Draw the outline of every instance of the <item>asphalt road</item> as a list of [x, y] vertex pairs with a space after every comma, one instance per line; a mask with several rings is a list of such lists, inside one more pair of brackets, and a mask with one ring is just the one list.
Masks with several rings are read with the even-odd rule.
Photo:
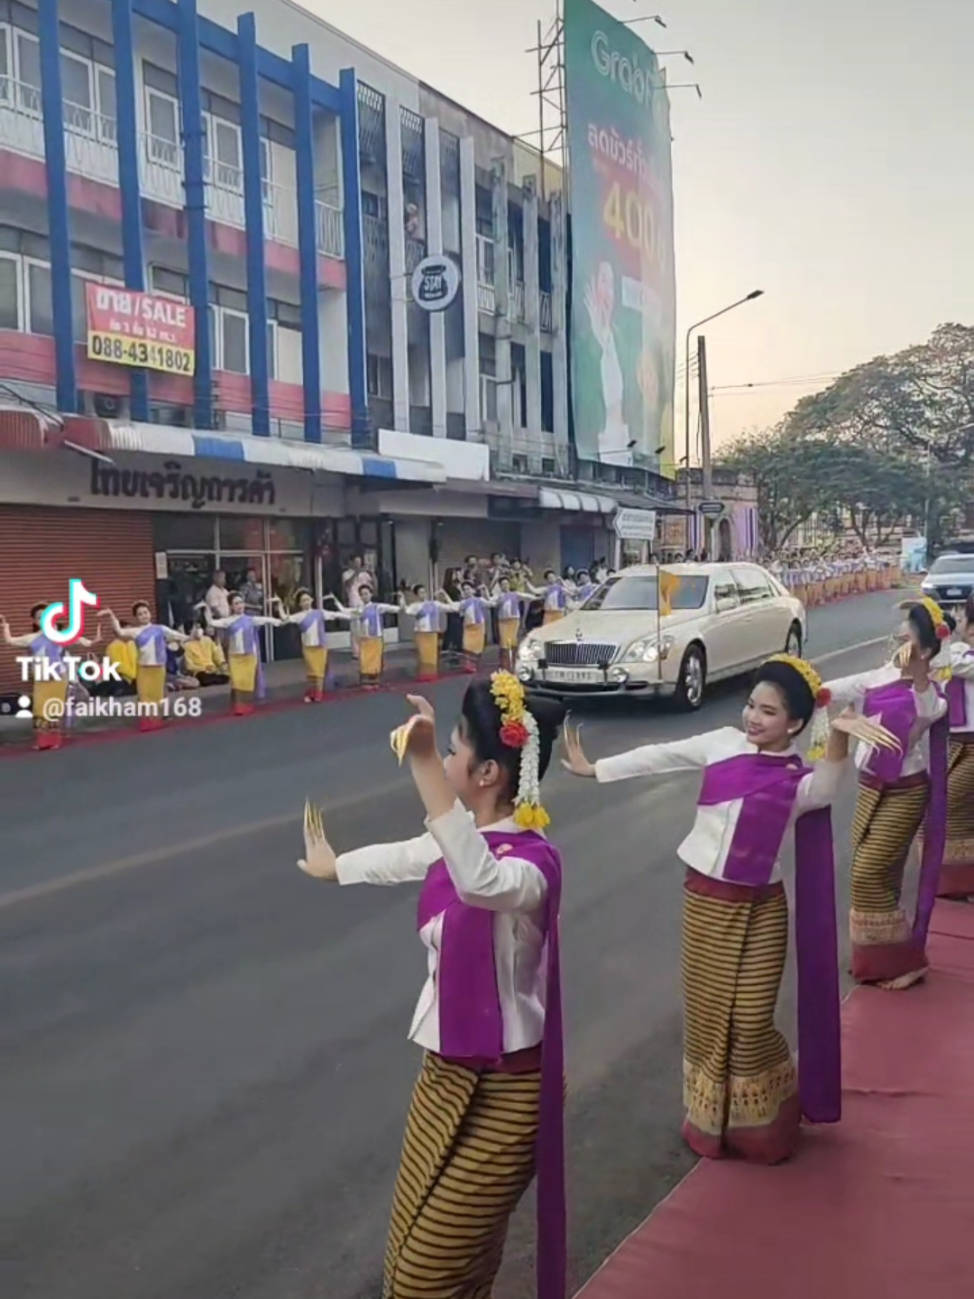
[[[402, 698], [390, 694], [152, 736], [3, 761], [0, 779], [0, 1295], [19, 1299], [376, 1299], [388, 1209], [406, 1106], [419, 1059], [405, 1039], [425, 965], [414, 931], [414, 890], [344, 889], [317, 884], [296, 871], [304, 797], [319, 797], [338, 848], [417, 834], [422, 820], [415, 793], [388, 750], [387, 733], [403, 714]], [[681, 868], [674, 852], [691, 819], [697, 786], [683, 779], [600, 787], [556, 771], [545, 788], [566, 870], [564, 940], [570, 1060], [571, 1280], [581, 1282], [691, 1166], [679, 1142], [680, 1032], [678, 957]], [[744, 687], [722, 688], [693, 719], [657, 705], [586, 712], [587, 749], [595, 756], [736, 721]], [[877, 664], [884, 647], [844, 649], [885, 635], [895, 622], [888, 593], [812, 612], [810, 649], [832, 676]], [[527, 1205], [513, 1227], [498, 1299], [529, 1299], [533, 1218]], [[431, 692], [445, 724], [455, 711], [462, 684], [449, 681]], [[851, 789], [836, 817], [842, 880], [846, 875]], [[782, 1013], [792, 1018], [790, 986]]]

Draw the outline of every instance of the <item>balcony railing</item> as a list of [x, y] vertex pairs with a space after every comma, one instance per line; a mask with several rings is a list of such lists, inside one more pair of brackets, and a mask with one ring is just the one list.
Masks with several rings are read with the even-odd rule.
[[[82, 105], [63, 104], [67, 172], [118, 187], [117, 121]], [[44, 159], [44, 141], [40, 91], [35, 87], [0, 76], [0, 146], [30, 157]], [[140, 185], [143, 197], [181, 210], [184, 205], [184, 152], [181, 143], [144, 132], [138, 137]], [[244, 229], [245, 223], [242, 169], [217, 159], [204, 160], [207, 214], [212, 220]], [[263, 181], [265, 232], [268, 238], [294, 247], [298, 246], [296, 193], [293, 188], [268, 181]], [[316, 204], [317, 251], [339, 259], [345, 254], [341, 208], [319, 200]]]
[[540, 296], [540, 329], [542, 332], [549, 333], [553, 332], [552, 297], [550, 292], [541, 291]]
[[423, 240], [406, 236], [405, 241], [405, 270], [407, 275], [411, 275], [416, 269], [426, 256], [426, 244]]

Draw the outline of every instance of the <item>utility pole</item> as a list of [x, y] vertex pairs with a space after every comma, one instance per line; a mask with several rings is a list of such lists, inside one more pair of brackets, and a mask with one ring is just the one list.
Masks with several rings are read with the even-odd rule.
[[[708, 380], [707, 375], [706, 338], [701, 334], [698, 338], [697, 354], [698, 364], [698, 400], [700, 415], [702, 482], [702, 500], [710, 502], [713, 498], [713, 491]], [[708, 559], [712, 558], [712, 536], [713, 520], [707, 516], [704, 521], [705, 527], [705, 548]]]

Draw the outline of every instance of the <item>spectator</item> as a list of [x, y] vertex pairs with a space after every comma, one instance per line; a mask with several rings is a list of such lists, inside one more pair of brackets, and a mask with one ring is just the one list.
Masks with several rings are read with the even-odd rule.
[[263, 586], [258, 580], [256, 570], [251, 568], [246, 571], [245, 579], [239, 589], [245, 605], [245, 612], [252, 615], [259, 615], [264, 613], [264, 606], [265, 602]]
[[229, 617], [230, 613], [229, 595], [227, 590], [226, 573], [222, 570], [216, 570], [213, 575], [213, 581], [205, 596], [205, 603], [210, 615], [214, 619]]
[[229, 676], [225, 654], [221, 646], [198, 624], [187, 624], [186, 629], [191, 638], [183, 648], [184, 661], [183, 665], [188, 676], [193, 678], [200, 686], [226, 684], [229, 680]]

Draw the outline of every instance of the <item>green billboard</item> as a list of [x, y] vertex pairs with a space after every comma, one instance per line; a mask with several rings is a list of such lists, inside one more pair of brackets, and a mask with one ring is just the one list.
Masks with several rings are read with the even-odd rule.
[[564, 0], [564, 43], [569, 154], [569, 197], [571, 240], [571, 333], [572, 410], [577, 454], [582, 460], [645, 468], [674, 478], [675, 282], [669, 100], [655, 54], [635, 32], [589, 0]]

